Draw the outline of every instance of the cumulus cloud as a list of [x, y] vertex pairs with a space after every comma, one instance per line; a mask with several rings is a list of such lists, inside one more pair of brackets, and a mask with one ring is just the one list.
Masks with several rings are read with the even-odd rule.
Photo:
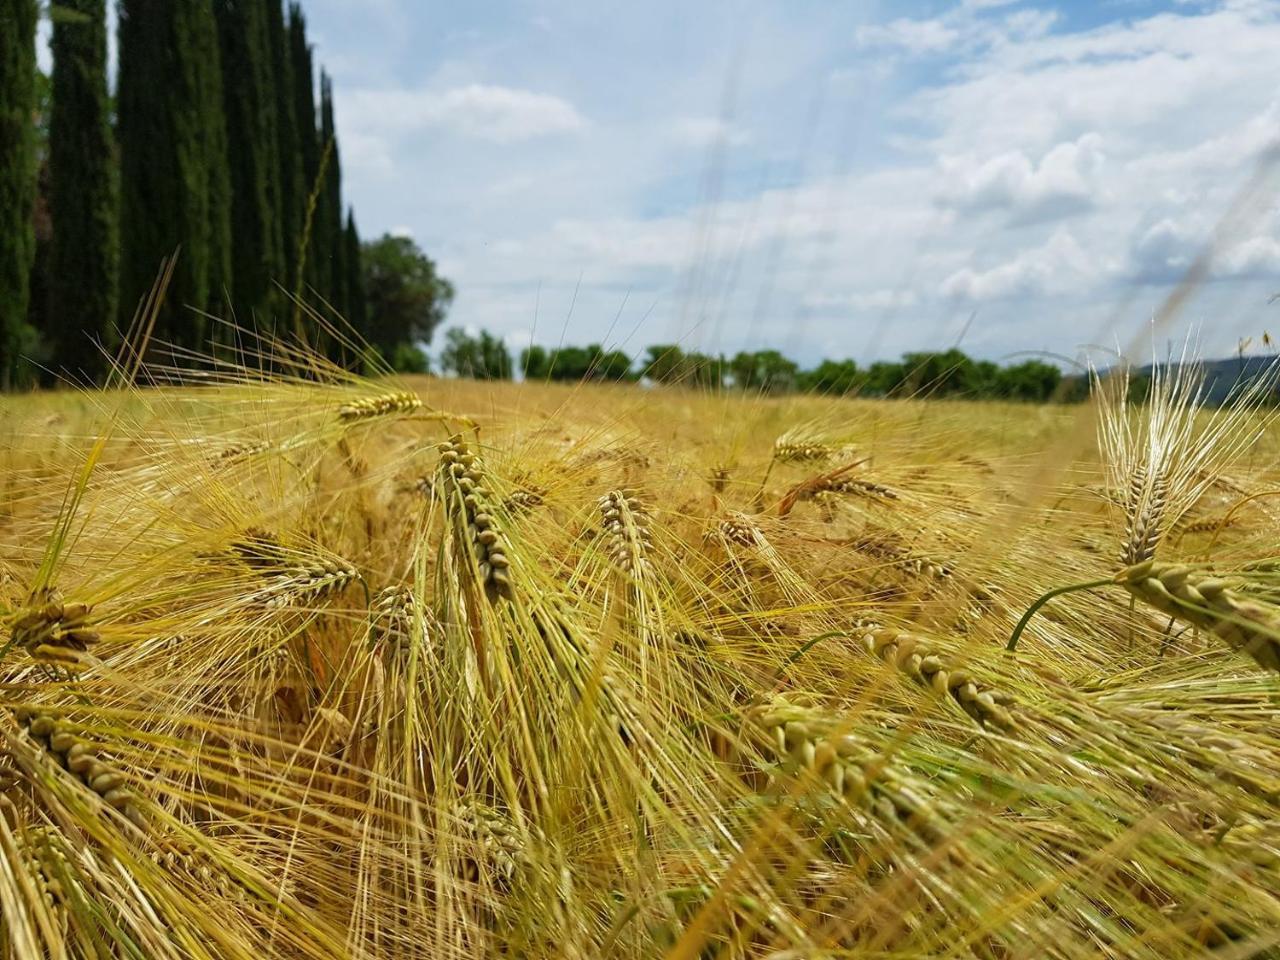
[[976, 271], [967, 267], [953, 273], [942, 282], [941, 291], [945, 296], [975, 302], [1060, 293], [1076, 287], [1082, 279], [1095, 275], [1096, 266], [1075, 238], [1066, 230], [1058, 230], [1042, 246], [1022, 253], [1004, 263], [985, 271]]
[[474, 83], [445, 90], [400, 89], [356, 90], [343, 96], [342, 109], [352, 114], [352, 125], [359, 129], [398, 132], [435, 128], [499, 144], [510, 144], [548, 135], [574, 132], [586, 127], [586, 120], [570, 102], [557, 96], [503, 86]]
[[986, 159], [973, 156], [944, 156], [941, 161], [939, 203], [968, 213], [995, 209], [1010, 211], [1017, 220], [1024, 222], [1060, 217], [1086, 209], [1093, 203], [1101, 185], [1100, 177], [1104, 163], [1101, 136], [1091, 131], [1073, 141], [1060, 143], [1050, 150], [1036, 163], [1022, 150], [1008, 151]]

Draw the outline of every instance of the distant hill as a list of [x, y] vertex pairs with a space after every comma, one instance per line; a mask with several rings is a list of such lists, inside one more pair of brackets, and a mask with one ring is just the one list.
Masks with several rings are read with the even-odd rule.
[[[1205, 400], [1208, 405], [1221, 405], [1233, 391], [1238, 391], [1244, 385], [1268, 374], [1277, 362], [1277, 356], [1245, 356], [1202, 361], [1198, 364], [1203, 368], [1205, 376]], [[1139, 368], [1141, 374], [1149, 375], [1153, 366], [1149, 364]]]

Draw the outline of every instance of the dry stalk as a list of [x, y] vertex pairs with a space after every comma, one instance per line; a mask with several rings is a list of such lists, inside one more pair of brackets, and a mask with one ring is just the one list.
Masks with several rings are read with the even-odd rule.
[[1134, 596], [1166, 614], [1212, 633], [1233, 649], [1248, 654], [1263, 668], [1280, 672], [1280, 612], [1273, 608], [1242, 598], [1222, 580], [1187, 566], [1149, 560], [1122, 570], [1113, 580]]
[[64, 602], [56, 589], [43, 586], [31, 595], [24, 610], [20, 611], [12, 625], [12, 642], [29, 653], [34, 659], [46, 663], [70, 667], [81, 665], [81, 654], [100, 639], [99, 631], [90, 624], [91, 605], [78, 602]]
[[861, 644], [867, 652], [896, 668], [916, 682], [942, 696], [951, 698], [967, 714], [984, 727], [990, 725], [1006, 731], [1012, 730], [1015, 725], [1008, 708], [1014, 700], [1008, 693], [984, 686], [964, 670], [954, 668], [922, 638], [912, 634], [887, 628], [869, 630], [861, 638]]
[[638, 497], [629, 491], [615, 490], [600, 498], [599, 504], [602, 527], [608, 539], [608, 548], [610, 559], [619, 570], [633, 577], [639, 577], [647, 568], [650, 562], [646, 554], [652, 547], [649, 518]]
[[449, 490], [455, 493], [447, 501], [451, 509], [462, 508], [458, 518], [465, 527], [467, 538], [487, 596], [492, 602], [500, 597], [509, 600], [513, 598], [507, 543], [491, 510], [494, 499], [487, 485], [483, 465], [459, 434], [440, 445], [440, 475]]
[[99, 757], [95, 745], [78, 737], [68, 722], [32, 708], [22, 707], [15, 711], [19, 721], [25, 725], [30, 736], [61, 768], [68, 771], [112, 808], [116, 810], [140, 828], [145, 828], [145, 821], [124, 776]]

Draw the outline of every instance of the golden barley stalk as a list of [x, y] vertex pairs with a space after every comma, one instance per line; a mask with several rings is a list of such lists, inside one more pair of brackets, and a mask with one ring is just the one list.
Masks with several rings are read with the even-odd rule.
[[81, 664], [80, 655], [101, 638], [98, 630], [90, 624], [89, 617], [92, 609], [88, 604], [76, 602], [64, 602], [56, 589], [44, 587], [32, 592], [24, 609], [17, 614], [12, 623], [12, 640], [15, 645], [25, 650], [34, 658], [43, 662], [73, 667]]
[[462, 524], [486, 594], [492, 602], [501, 597], [510, 601], [513, 597], [508, 544], [493, 512], [495, 500], [488, 486], [483, 463], [459, 434], [440, 445], [439, 474], [448, 493], [446, 504]]
[[394, 414], [407, 413], [419, 410], [423, 405], [421, 398], [415, 394], [407, 391], [398, 391], [348, 402], [339, 407], [338, 415], [340, 420], [347, 422]]
[[124, 776], [99, 757], [95, 746], [77, 736], [68, 722], [32, 708], [18, 708], [16, 715], [25, 726], [33, 741], [40, 745], [61, 767], [74, 775], [110, 807], [116, 810], [140, 828], [145, 826], [145, 821]]
[[601, 497], [598, 503], [600, 511], [601, 525], [607, 539], [607, 547], [610, 559], [616, 568], [633, 577], [639, 577], [647, 568], [650, 562], [647, 556], [652, 547], [648, 516], [640, 500], [635, 494], [622, 490], [614, 490]]

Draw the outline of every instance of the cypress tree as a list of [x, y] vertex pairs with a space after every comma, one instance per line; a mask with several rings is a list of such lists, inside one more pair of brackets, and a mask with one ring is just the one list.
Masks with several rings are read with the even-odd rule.
[[273, 281], [282, 274], [283, 240], [277, 213], [279, 206], [279, 170], [272, 63], [267, 8], [256, 0], [214, 0], [221, 58], [227, 134], [227, 159], [232, 195], [231, 217], [234, 283], [231, 302], [239, 312], [253, 312], [266, 308]]
[[344, 237], [344, 266], [346, 270], [347, 320], [360, 335], [367, 338], [368, 331], [367, 306], [364, 290], [363, 270], [359, 235], [355, 223], [353, 209], [348, 208]]
[[167, 300], [156, 321], [156, 336], [187, 347], [203, 347], [205, 322], [190, 309], [218, 311], [231, 281], [230, 184], [216, 22], [208, 0], [120, 0], [119, 12], [118, 136], [121, 154], [121, 315], [126, 324], [152, 284], [161, 259], [182, 248]]
[[116, 317], [118, 254], [116, 172], [107, 101], [105, 0], [63, 0], [53, 18], [52, 49], [54, 55], [49, 143], [52, 233], [49, 331], [55, 364], [72, 372], [97, 376], [106, 364], [94, 341], [109, 342]]
[[304, 197], [302, 162], [295, 109], [293, 66], [290, 54], [290, 35], [286, 28], [283, 6], [280, 0], [268, 0], [266, 6], [268, 31], [273, 77], [273, 98], [277, 143], [277, 200], [276, 219], [280, 227], [282, 246], [282, 273], [276, 280], [287, 289], [292, 290], [295, 282], [298, 259], [298, 245], [302, 228]]
[[[302, 179], [300, 184], [298, 232], [293, 247], [302, 254], [302, 244], [306, 242], [305, 263], [301, 277], [295, 275], [290, 279], [295, 289], [307, 285], [318, 287], [318, 276], [313, 254], [316, 210], [310, 208], [311, 195], [315, 188], [320, 165], [321, 151], [317, 135], [313, 80], [312, 51], [306, 40], [305, 20], [298, 4], [292, 3], [289, 12], [289, 55], [293, 84], [293, 106], [294, 124], [297, 136]], [[311, 221], [310, 234], [306, 236], [308, 213]]]
[[317, 215], [317, 240], [315, 248], [320, 259], [318, 270], [321, 286], [319, 291], [339, 315], [345, 316], [350, 308], [346, 292], [347, 280], [344, 251], [345, 243], [342, 212], [340, 158], [334, 118], [331, 77], [321, 70], [321, 113], [320, 144], [327, 153]]
[[14, 383], [19, 354], [28, 346], [32, 332], [26, 320], [29, 297], [30, 275], [35, 249], [32, 219], [36, 190], [35, 134], [34, 123], [36, 67], [34, 38], [38, 12], [36, 0], [0, 0], [0, 389]]

